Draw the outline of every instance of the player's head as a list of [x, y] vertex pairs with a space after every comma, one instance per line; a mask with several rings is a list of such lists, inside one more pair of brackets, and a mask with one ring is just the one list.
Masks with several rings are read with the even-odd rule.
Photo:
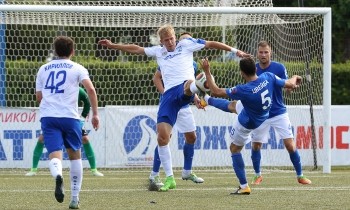
[[183, 40], [181, 39], [191, 38], [192, 38], [192, 37], [191, 33], [187, 32], [184, 32], [180, 34], [179, 41]]
[[62, 36], [58, 36], [54, 41], [53, 46], [54, 44], [54, 48], [55, 54], [59, 57], [70, 57], [72, 54], [73, 56], [74, 48], [74, 42], [70, 37]]
[[164, 25], [158, 29], [158, 33], [157, 31], [161, 44], [162, 44], [165, 46], [168, 51], [174, 51], [176, 47], [176, 40], [175, 31], [172, 25], [167, 24], [165, 25]]
[[256, 68], [255, 61], [250, 57], [248, 58], [242, 58], [239, 63], [241, 72], [245, 74], [245, 75], [249, 77], [250, 76], [254, 76], [256, 73]]
[[264, 64], [268, 64], [270, 62], [271, 58], [271, 53], [272, 55], [271, 48], [270, 44], [266, 41], [260, 41], [258, 44], [257, 55], [258, 60], [259, 58], [259, 63]]

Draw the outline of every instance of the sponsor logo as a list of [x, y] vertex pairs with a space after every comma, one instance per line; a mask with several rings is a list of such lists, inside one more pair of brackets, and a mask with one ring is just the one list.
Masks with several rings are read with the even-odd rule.
[[150, 165], [153, 160], [153, 155], [154, 149], [157, 143], [156, 140], [156, 123], [153, 119], [148, 116], [144, 115], [138, 115], [131, 119], [127, 124], [125, 128], [123, 136], [123, 140], [124, 148], [128, 156], [128, 165]]

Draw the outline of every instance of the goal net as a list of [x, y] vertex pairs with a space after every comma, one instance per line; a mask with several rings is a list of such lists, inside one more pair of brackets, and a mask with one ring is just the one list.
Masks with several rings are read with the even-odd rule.
[[[325, 153], [329, 140], [322, 137], [329, 132], [329, 97], [324, 95], [331, 88], [325, 77], [325, 58], [324, 44], [325, 34], [325, 10], [307, 9], [273, 10], [272, 1], [243, 1], [239, 0], [205, 1], [190, 0], [155, 1], [5, 1], [5, 7], [0, 8], [0, 86], [0, 168], [30, 168], [34, 149], [40, 128], [38, 105], [35, 100], [35, 75], [41, 65], [54, 58], [52, 44], [55, 37], [61, 35], [72, 37], [76, 43], [74, 60], [88, 69], [98, 94], [102, 127], [97, 131], [92, 130], [90, 121], [86, 126], [90, 130], [89, 137], [95, 152], [97, 167], [102, 168], [119, 168], [127, 170], [139, 168], [151, 168], [156, 142], [156, 115], [160, 98], [151, 80], [157, 68], [155, 60], [146, 56], [134, 55], [115, 50], [105, 49], [96, 43], [105, 37], [116, 43], [132, 43], [147, 47], [159, 44], [156, 34], [157, 28], [166, 23], [170, 23], [175, 27], [177, 36], [183, 32], [189, 32], [196, 38], [223, 42], [253, 55], [257, 55], [257, 43], [262, 40], [268, 41], [272, 47], [272, 59], [286, 65], [289, 76], [296, 74], [305, 77], [302, 86], [290, 95], [285, 95], [285, 101], [293, 127], [296, 144], [300, 154], [303, 166], [313, 168], [322, 166], [329, 156]], [[232, 169], [229, 148], [229, 131], [236, 116], [207, 106], [207, 111], [199, 110], [192, 106], [197, 126], [197, 139], [193, 164], [196, 170], [203, 169], [211, 170]], [[244, 82], [240, 75], [237, 63], [226, 51], [204, 49], [195, 54], [196, 61], [205, 56], [210, 58], [213, 74], [219, 87], [231, 87]], [[263, 145], [262, 154], [262, 168], [267, 169], [293, 169], [288, 153], [281, 138], [271, 129], [268, 143]], [[183, 167], [183, 154], [184, 136], [176, 131], [176, 125], [170, 142], [174, 167]], [[242, 151], [247, 166], [251, 166], [250, 153], [250, 143]], [[48, 154], [45, 149], [38, 167], [47, 167]], [[84, 166], [89, 167], [88, 161], [84, 161]]]

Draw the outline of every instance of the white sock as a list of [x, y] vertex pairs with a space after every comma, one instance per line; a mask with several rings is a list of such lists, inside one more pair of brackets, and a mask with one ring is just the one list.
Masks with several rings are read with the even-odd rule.
[[187, 170], [183, 169], [182, 174], [182, 175], [186, 177], [190, 175], [192, 171], [191, 170]]
[[49, 168], [52, 176], [55, 178], [58, 176], [56, 175], [61, 175], [62, 177], [62, 163], [60, 159], [56, 158], [52, 158], [49, 163]]
[[164, 170], [166, 175], [166, 177], [171, 176], [173, 176], [172, 164], [170, 148], [169, 149], [169, 145], [165, 145], [167, 146], [158, 146], [158, 150], [159, 156], [160, 159]]
[[243, 189], [245, 189], [248, 185], [248, 183], [241, 185], [240, 183], [240, 188]]
[[81, 189], [83, 174], [82, 160], [80, 159], [76, 160], [72, 160], [70, 161], [71, 165], [70, 170], [71, 191], [71, 194], [73, 200], [73, 196], [79, 196], [79, 193]]
[[150, 179], [154, 179], [155, 176], [159, 176], [159, 172], [157, 172], [151, 171], [150, 178]]
[[196, 85], [195, 86], [195, 81], [193, 81], [190, 85], [190, 91], [194, 94], [195, 93], [199, 93], [199, 91]]
[[208, 105], [210, 103], [208, 101], [211, 96], [207, 95], [205, 95], [204, 100], [205, 100]]

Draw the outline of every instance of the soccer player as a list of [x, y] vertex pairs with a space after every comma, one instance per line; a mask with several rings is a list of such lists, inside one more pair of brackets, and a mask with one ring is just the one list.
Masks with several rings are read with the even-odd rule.
[[[190, 180], [196, 183], [202, 183], [205, 181], [201, 178], [196, 176], [192, 171], [192, 162], [194, 154], [194, 146], [196, 139], [196, 127], [193, 114], [191, 109], [189, 105], [185, 105], [180, 109], [178, 113], [176, 122], [176, 126], [179, 132], [184, 134], [185, 138], [185, 144], [183, 149], [184, 159], [184, 165], [182, 173], [182, 180]], [[156, 147], [155, 150], [152, 170], [149, 177], [150, 183], [150, 190], [158, 189], [164, 185], [161, 181], [159, 175], [159, 171], [161, 163], [158, 152], [158, 147]], [[153, 81], [158, 91], [162, 94], [164, 93], [164, 85], [162, 80], [161, 69], [158, 67], [153, 78]], [[179, 36], [179, 41], [186, 38], [192, 38], [190, 33], [184, 32]], [[195, 76], [198, 68], [197, 63], [193, 61], [194, 74]], [[160, 99], [161, 102], [161, 96]]]
[[197, 107], [200, 106], [200, 101], [196, 93], [200, 92], [196, 86], [194, 81], [193, 68], [193, 52], [198, 51], [204, 48], [212, 48], [235, 52], [239, 57], [250, 56], [250, 55], [222, 43], [214, 41], [208, 41], [200, 39], [191, 38], [183, 39], [177, 43], [174, 28], [170, 25], [164, 25], [158, 29], [158, 35], [160, 39], [161, 45], [150, 47], [143, 47], [133, 44], [116, 44], [107, 39], [101, 40], [98, 43], [103, 46], [135, 54], [146, 55], [150, 57], [156, 57], [157, 63], [161, 70], [162, 77], [164, 84], [164, 92], [162, 100], [160, 104], [157, 116], [157, 136], [159, 157], [166, 175], [165, 185], [158, 190], [163, 192], [176, 188], [176, 183], [173, 175], [171, 154], [169, 144], [172, 128], [176, 121], [178, 113], [182, 106], [186, 105], [193, 101]]
[[[90, 110], [90, 104], [89, 99], [87, 94], [83, 88], [79, 88], [78, 101], [79, 102], [83, 102], [83, 109], [81, 114], [80, 121], [82, 129], [82, 141], [85, 153], [90, 165], [90, 169], [93, 176], [104, 176], [102, 173], [97, 170], [96, 165], [96, 161], [94, 151], [89, 141], [88, 133], [85, 128], [84, 126], [85, 122]], [[24, 176], [34, 176], [37, 174], [38, 168], [38, 164], [41, 156], [43, 152], [44, 144], [44, 138], [41, 132], [38, 139], [38, 140], [33, 152], [32, 166], [31, 170]]]
[[95, 130], [99, 129], [98, 103], [95, 89], [89, 77], [88, 70], [81, 65], [70, 60], [74, 53], [74, 42], [71, 38], [64, 36], [59, 36], [55, 38], [53, 45], [57, 59], [51, 61], [39, 68], [36, 79], [36, 98], [40, 105], [41, 129], [45, 138], [44, 144], [49, 154], [49, 167], [51, 175], [55, 178], [55, 197], [58, 202], [62, 203], [64, 200], [64, 191], [62, 169], [62, 149], [64, 145], [70, 160], [71, 200], [69, 206], [70, 209], [79, 209], [79, 195], [82, 183], [82, 176], [83, 170], [81, 157], [82, 131], [78, 109], [78, 101], [79, 83], [82, 83], [86, 90], [91, 104], [92, 112], [91, 122]]
[[[252, 184], [259, 184], [262, 182], [262, 178], [260, 166], [261, 156], [261, 149], [262, 143], [267, 143], [270, 127], [273, 127], [276, 133], [281, 137], [288, 152], [292, 163], [296, 172], [297, 180], [300, 184], [311, 184], [311, 181], [303, 175], [302, 168], [301, 159], [295, 144], [292, 128], [283, 97], [282, 88], [276, 88], [272, 97], [273, 103], [269, 115], [269, 119], [264, 122], [259, 128], [253, 131], [252, 140], [252, 154], [251, 156], [255, 173]], [[258, 42], [257, 57], [260, 61], [256, 64], [257, 72], [257, 76], [265, 72], [271, 72], [283, 79], [287, 79], [288, 75], [285, 66], [281, 63], [271, 60], [272, 51], [269, 43], [265, 41]], [[287, 93], [290, 93], [291, 89], [286, 89]]]
[[[234, 100], [239, 100], [243, 105], [240, 109], [236, 105], [236, 110], [238, 114], [237, 120], [234, 121], [230, 135], [231, 141], [230, 148], [233, 167], [240, 184], [237, 190], [230, 194], [241, 195], [249, 195], [251, 191], [246, 178], [245, 169], [245, 165], [241, 153], [242, 147], [250, 141], [250, 133], [257, 128], [268, 118], [270, 109], [272, 104], [272, 100], [274, 88], [279, 88], [284, 87], [293, 89], [298, 87], [301, 81], [301, 77], [296, 75], [288, 80], [282, 79], [275, 75], [269, 72], [263, 73], [258, 77], [256, 74], [256, 68], [254, 60], [251, 58], [244, 58], [240, 60], [240, 68], [242, 77], [246, 80], [246, 84], [228, 88], [219, 88], [211, 77], [210, 66], [207, 59], [203, 59], [201, 63], [207, 79], [207, 83], [210, 89], [212, 96], [230, 98]], [[229, 108], [237, 102], [232, 103], [229, 101], [224, 99], [209, 97], [205, 97], [207, 103], [225, 111], [230, 112]]]

